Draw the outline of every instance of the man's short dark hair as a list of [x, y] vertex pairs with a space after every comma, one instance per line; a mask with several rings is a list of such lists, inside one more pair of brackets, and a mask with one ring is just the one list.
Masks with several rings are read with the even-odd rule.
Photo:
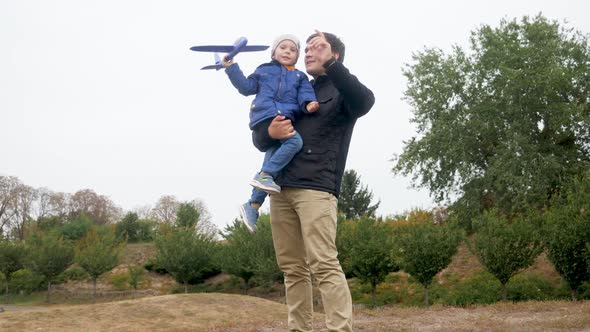
[[[345, 54], [345, 46], [343, 42], [335, 35], [331, 33], [325, 32], [323, 32], [324, 35], [326, 39], [331, 46], [332, 52], [334, 53], [338, 53], [339, 55], [338, 61], [343, 62]], [[306, 42], [307, 44], [310, 40], [318, 35], [317, 33], [314, 33], [307, 38]]]

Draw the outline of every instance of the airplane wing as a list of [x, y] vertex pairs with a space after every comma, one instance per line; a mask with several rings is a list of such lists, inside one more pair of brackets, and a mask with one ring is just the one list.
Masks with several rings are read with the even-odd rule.
[[246, 45], [248, 46], [244, 46], [240, 51], [241, 52], [248, 52], [261, 51], [265, 50], [269, 48], [269, 46], [259, 45]]
[[193, 51], [210, 52], [228, 53], [234, 50], [234, 45], [206, 45], [202, 46], [196, 46], [189, 48]]
[[[205, 45], [203, 46], [196, 46], [189, 48], [193, 51], [208, 52], [229, 53], [233, 51], [235, 47], [234, 45]], [[265, 50], [269, 48], [269, 46], [259, 45], [248, 45], [241, 48], [239, 52], [248, 52], [261, 51]]]

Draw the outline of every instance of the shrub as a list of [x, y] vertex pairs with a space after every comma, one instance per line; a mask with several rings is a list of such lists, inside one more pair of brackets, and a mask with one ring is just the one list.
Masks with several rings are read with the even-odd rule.
[[21, 269], [11, 274], [10, 289], [16, 293], [23, 292], [27, 294], [44, 289], [45, 279], [42, 275], [35, 273], [28, 269]]

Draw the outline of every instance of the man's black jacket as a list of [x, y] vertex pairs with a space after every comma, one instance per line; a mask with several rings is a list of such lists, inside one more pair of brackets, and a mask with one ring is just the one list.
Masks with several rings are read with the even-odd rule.
[[[335, 62], [326, 71], [326, 75], [319, 76], [312, 82], [317, 99], [320, 104], [319, 110], [313, 113], [305, 114], [294, 123], [295, 130], [303, 137], [303, 148], [274, 180], [283, 187], [291, 187], [313, 189], [332, 193], [338, 197], [341, 181], [344, 171], [351, 138], [356, 120], [368, 112], [374, 104], [375, 100], [373, 93], [365, 86], [340, 62]], [[253, 143], [259, 150], [264, 151], [271, 145], [277, 143], [268, 136], [267, 130], [254, 130], [253, 135]]]

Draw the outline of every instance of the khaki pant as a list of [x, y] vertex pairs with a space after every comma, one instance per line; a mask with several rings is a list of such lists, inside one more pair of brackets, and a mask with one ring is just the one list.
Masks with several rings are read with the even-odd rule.
[[313, 312], [311, 271], [315, 275], [321, 295], [326, 317], [326, 325], [330, 331], [352, 331], [352, 301], [347, 282], [337, 257], [337, 249], [335, 244], [336, 228], [337, 198], [330, 193], [314, 190], [284, 187], [281, 194], [271, 195], [271, 220], [272, 234], [278, 265], [284, 274], [288, 312], [288, 326], [290, 331], [312, 331], [312, 318]]

